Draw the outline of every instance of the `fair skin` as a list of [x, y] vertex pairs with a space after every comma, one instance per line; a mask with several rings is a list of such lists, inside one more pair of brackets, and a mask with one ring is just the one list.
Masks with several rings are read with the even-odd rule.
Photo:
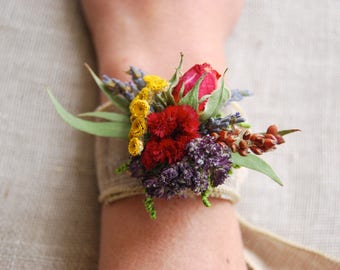
[[[212, 3], [202, 0], [164, 1], [154, 1], [148, 0], [132, 1], [83, 0], [82, 5], [95, 47], [100, 75], [104, 74], [124, 80], [128, 78], [123, 72], [132, 64], [150, 73], [169, 79], [178, 63], [180, 51], [185, 55], [184, 70], [197, 63], [208, 62], [216, 69], [222, 72], [226, 66], [224, 51], [225, 43], [240, 13], [242, 0], [219, 0]], [[143, 202], [143, 196], [135, 196], [103, 206], [102, 210], [99, 270], [156, 269], [246, 269], [243, 255], [241, 235], [235, 212], [230, 202], [225, 200], [211, 199], [213, 207], [209, 208], [204, 207], [198, 198], [163, 200], [156, 200], [157, 220], [153, 222], [145, 212]]]

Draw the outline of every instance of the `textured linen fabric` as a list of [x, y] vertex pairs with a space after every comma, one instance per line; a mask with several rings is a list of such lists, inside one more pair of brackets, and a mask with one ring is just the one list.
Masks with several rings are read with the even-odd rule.
[[83, 65], [87, 61], [93, 66], [94, 58], [89, 38], [76, 1], [24, 0], [6, 1], [0, 0], [0, 147], [0, 270], [43, 269], [95, 269], [97, 265], [98, 250], [99, 207], [94, 164], [93, 137], [74, 130], [64, 123], [55, 112], [46, 92], [48, 86], [62, 103], [72, 112], [82, 112], [94, 110], [98, 102], [96, 88]]
[[[87, 61], [93, 67], [94, 58], [88, 34], [76, 1], [28, 0], [0, 1], [0, 150], [0, 269], [97, 269], [99, 223], [99, 209], [94, 162], [93, 137], [74, 130], [62, 122], [53, 109], [45, 90], [48, 85], [64, 106], [74, 113], [93, 111], [97, 104], [97, 90], [82, 64]], [[299, 0], [277, 1], [249, 0], [227, 47], [229, 67], [229, 86], [252, 89], [256, 96], [243, 102], [255, 130], [264, 130], [268, 124], [276, 123], [282, 128], [298, 127], [303, 130], [300, 134], [287, 136], [287, 144], [265, 158], [271, 163], [283, 180], [285, 187], [281, 189], [261, 175], [251, 172], [248, 181], [243, 185], [242, 200], [237, 209], [245, 219], [291, 240], [321, 251], [336, 258], [340, 258], [340, 207], [337, 201], [340, 193], [339, 171], [340, 163], [339, 151], [340, 95], [339, 88], [340, 26], [339, 1]], [[248, 231], [242, 230], [245, 237]]]
[[241, 191], [241, 201], [238, 205], [239, 213], [251, 223], [309, 247], [326, 253], [340, 259], [340, 206], [339, 202], [340, 190], [340, 91], [339, 87], [340, 83], [340, 1], [310, 1], [246, 1], [245, 9], [227, 46], [229, 73], [229, 85], [253, 90], [254, 96], [241, 103], [247, 110], [253, 130], [265, 130], [267, 125], [277, 123], [281, 129], [300, 128], [303, 132], [285, 136], [286, 144], [263, 157], [271, 164], [283, 181], [284, 187], [280, 187], [263, 176], [255, 172], [251, 172]]

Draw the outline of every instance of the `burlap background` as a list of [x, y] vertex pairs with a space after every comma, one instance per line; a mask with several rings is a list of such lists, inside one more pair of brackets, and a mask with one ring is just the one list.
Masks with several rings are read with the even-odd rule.
[[243, 216], [253, 223], [310, 247], [324, 251], [340, 259], [340, 156], [340, 32], [340, 1], [321, 1], [246, 1], [246, 7], [227, 49], [230, 68], [229, 81], [231, 86], [252, 89], [256, 95], [243, 102], [255, 130], [265, 130], [265, 124], [277, 123], [282, 129], [297, 127], [303, 131], [299, 134], [286, 136], [287, 143], [279, 149], [265, 157], [274, 167], [284, 183], [283, 188], [271, 183], [261, 175], [251, 172], [247, 183], [243, 185], [242, 200], [238, 208]]
[[[54, 111], [44, 90], [49, 86], [61, 102], [71, 111], [76, 113], [93, 110], [97, 104], [95, 87], [82, 65], [85, 61], [94, 66], [94, 56], [87, 32], [76, 1], [28, 0], [0, 1], [0, 150], [0, 269], [95, 269], [97, 264], [99, 217], [92, 137], [74, 130], [62, 122]], [[339, 85], [340, 27], [340, 1], [299, 0], [279, 1], [249, 0], [239, 23], [227, 47], [229, 67], [229, 86], [252, 89], [256, 95], [243, 103], [253, 124], [253, 129], [263, 130], [267, 124], [277, 123], [281, 128], [300, 127], [304, 132], [287, 137], [287, 144], [266, 158], [278, 172], [285, 184], [283, 189], [258, 174], [252, 173], [243, 188], [243, 198], [238, 207], [239, 211], [247, 220], [309, 247], [320, 250], [334, 257], [340, 257], [340, 207], [338, 201], [340, 193], [339, 171], [340, 165], [339, 151], [340, 95]]]

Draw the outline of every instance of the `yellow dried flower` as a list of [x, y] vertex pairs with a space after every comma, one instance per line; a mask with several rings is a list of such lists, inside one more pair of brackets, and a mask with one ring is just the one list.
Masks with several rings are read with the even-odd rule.
[[131, 156], [136, 156], [140, 154], [143, 150], [143, 142], [139, 139], [135, 137], [129, 141], [128, 150]]
[[145, 134], [146, 130], [146, 122], [144, 117], [137, 117], [132, 121], [129, 136], [130, 138], [135, 137], [140, 137]]
[[132, 116], [141, 117], [145, 117], [148, 115], [150, 108], [150, 106], [148, 102], [137, 97], [134, 99], [133, 99], [131, 103], [129, 108]]
[[145, 87], [138, 93], [138, 95], [136, 97], [142, 100], [147, 100], [145, 101], [150, 102], [152, 98], [153, 94], [149, 88]]
[[136, 115], [130, 115], [130, 121], [131, 123], [138, 117]]
[[160, 77], [155, 75], [147, 75], [143, 77], [143, 78], [146, 83], [146, 87], [150, 89], [152, 91], [156, 93], [162, 92], [165, 91], [166, 88], [168, 84], [168, 82]]

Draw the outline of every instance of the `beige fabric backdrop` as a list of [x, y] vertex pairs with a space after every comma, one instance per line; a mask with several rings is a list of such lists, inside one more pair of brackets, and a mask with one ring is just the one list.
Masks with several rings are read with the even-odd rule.
[[81, 112], [95, 109], [96, 103], [96, 89], [83, 66], [83, 62], [90, 62], [93, 66], [94, 58], [87, 33], [79, 11], [77, 1], [31, 0], [18, 0], [10, 1], [0, 0], [0, 61], [1, 65], [0, 82], [0, 213], [0, 269], [57, 269], [95, 269], [97, 264], [98, 244], [99, 212], [94, 162], [93, 137], [74, 130], [62, 122], [53, 110], [45, 90], [48, 85], [61, 102], [73, 112]]
[[284, 183], [283, 188], [271, 183], [261, 175], [251, 172], [247, 183], [243, 185], [242, 200], [238, 208], [240, 212], [248, 221], [315, 249], [318, 249], [340, 259], [340, 156], [340, 1], [246, 1], [246, 7], [232, 38], [227, 47], [230, 69], [229, 82], [232, 87], [249, 88], [256, 94], [242, 104], [246, 107], [255, 131], [265, 129], [265, 123], [276, 123], [283, 129], [298, 127], [303, 131], [299, 134], [289, 135], [286, 138], [287, 143], [274, 152], [265, 157], [274, 167]]
[[[75, 113], [93, 110], [97, 104], [95, 87], [82, 65], [85, 61], [94, 66], [94, 56], [87, 32], [76, 1], [30, 0], [0, 1], [0, 150], [0, 269], [95, 269], [97, 264], [98, 246], [99, 214], [93, 152], [93, 137], [74, 130], [62, 122], [54, 111], [44, 90], [48, 85], [64, 105]], [[243, 199], [237, 208], [245, 219], [290, 239], [322, 251], [334, 257], [340, 258], [340, 207], [338, 201], [340, 194], [340, 159], [337, 155], [340, 151], [339, 133], [340, 113], [339, 65], [340, 47], [340, 1], [299, 0], [280, 1], [248, 0], [242, 17], [227, 47], [229, 66], [229, 86], [252, 89], [256, 95], [243, 103], [247, 110], [255, 129], [263, 130], [266, 124], [278, 123], [281, 128], [300, 127], [304, 132], [287, 137], [287, 145], [267, 157], [284, 181], [285, 187], [281, 188], [260, 175], [252, 173], [243, 188]]]

